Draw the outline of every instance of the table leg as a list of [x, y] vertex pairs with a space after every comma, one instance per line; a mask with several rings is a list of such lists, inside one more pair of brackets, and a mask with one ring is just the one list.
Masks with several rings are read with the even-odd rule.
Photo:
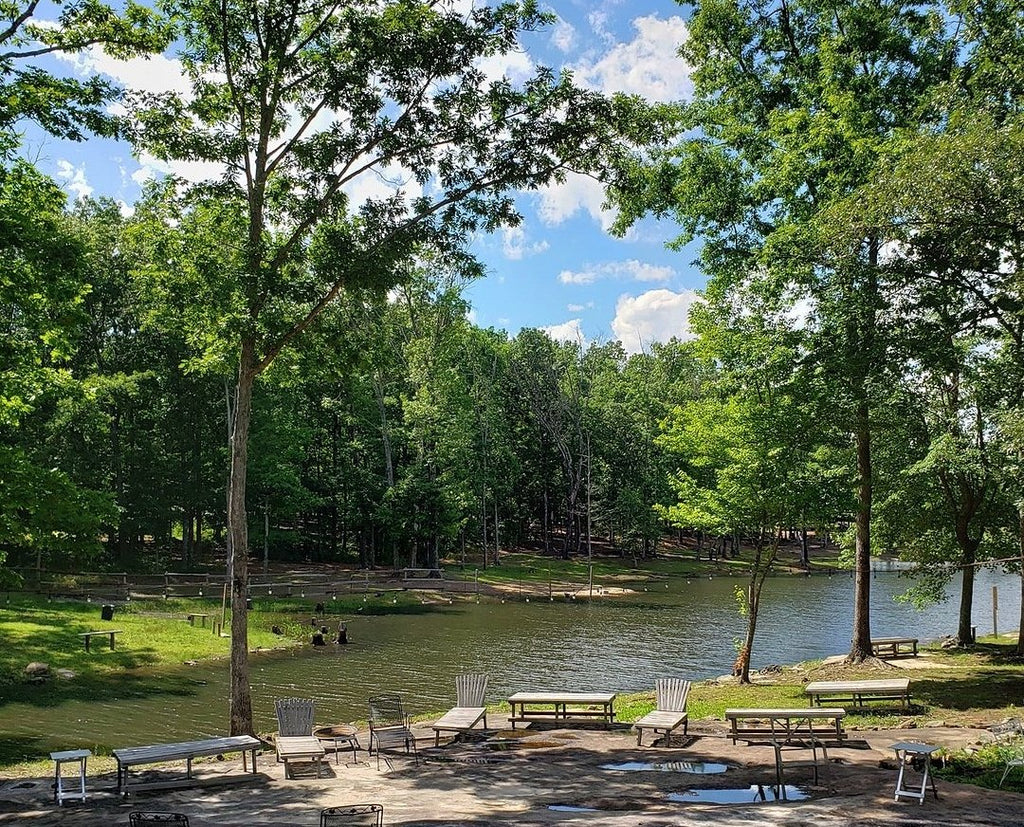
[[56, 763], [54, 789], [54, 800], [60, 807], [62, 804], [62, 797], [61, 766], [59, 759]]

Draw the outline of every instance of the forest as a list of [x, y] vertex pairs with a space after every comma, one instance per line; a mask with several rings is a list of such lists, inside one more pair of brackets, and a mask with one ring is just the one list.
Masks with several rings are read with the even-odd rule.
[[[870, 652], [867, 580], [871, 553], [889, 552], [923, 564], [922, 596], [963, 571], [960, 636], [969, 635], [971, 580], [978, 564], [1017, 566], [1024, 552], [1022, 471], [1024, 364], [1024, 149], [1021, 130], [1024, 10], [1017, 0], [822, 3], [814, 0], [716, 0], [684, 5], [689, 30], [678, 57], [693, 79], [693, 99], [666, 106], [623, 95], [605, 96], [545, 68], [521, 85], [486, 79], [477, 61], [515, 48], [517, 34], [553, 23], [533, 1], [461, 9], [460, 3], [187, 1], [112, 10], [94, 2], [66, 6], [59, 22], [37, 20], [35, 3], [5, 3], [0, 34], [0, 299], [5, 327], [0, 368], [0, 570], [11, 581], [20, 567], [193, 567], [228, 553], [237, 643], [243, 647], [246, 567], [272, 560], [433, 567], [441, 558], [499, 563], [501, 548], [525, 546], [564, 556], [582, 554], [596, 537], [636, 559], [655, 554], [666, 530], [685, 530], [719, 553], [752, 546], [751, 615], [780, 542], [795, 531], [841, 534], [858, 581], [853, 656]], [[693, 339], [656, 343], [630, 356], [618, 342], [564, 343], [529, 328], [513, 334], [472, 324], [464, 290], [483, 270], [467, 249], [473, 237], [518, 222], [511, 194], [553, 182], [576, 170], [602, 180], [621, 234], [649, 214], [674, 222], [674, 247], [697, 240], [707, 285], [688, 322]], [[152, 183], [129, 211], [105, 198], [73, 201], [20, 150], [24, 122], [65, 138], [114, 135], [162, 159], [210, 162], [223, 172], [198, 185], [169, 177]], [[53, 75], [36, 65], [39, 56], [99, 44], [118, 57], [177, 50], [192, 90], [146, 93]], [[394, 166], [426, 185], [422, 195], [350, 201], [348, 184]]]

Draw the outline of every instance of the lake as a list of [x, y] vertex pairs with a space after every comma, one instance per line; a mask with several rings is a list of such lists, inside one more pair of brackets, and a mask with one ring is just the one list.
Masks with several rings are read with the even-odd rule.
[[[444, 710], [454, 703], [454, 675], [464, 670], [489, 673], [488, 702], [495, 702], [516, 691], [558, 689], [632, 692], [652, 689], [656, 677], [667, 675], [703, 679], [729, 673], [735, 654], [733, 641], [744, 634], [744, 621], [736, 612], [735, 586], [745, 586], [745, 578], [673, 580], [629, 598], [511, 600], [504, 603], [457, 603], [422, 615], [346, 616], [350, 645], [254, 654], [250, 661], [254, 709], [258, 731], [274, 731], [273, 699], [291, 696], [316, 698], [318, 724], [367, 719], [366, 698], [380, 691], [401, 691], [411, 713]], [[46, 709], [24, 704], [0, 704], [0, 737], [24, 739], [28, 751], [39, 752], [81, 746], [103, 749], [224, 734], [227, 720], [227, 662], [173, 669], [179, 689], [174, 693], [97, 702], [72, 701]], [[846, 575], [772, 578], [766, 583], [752, 661], [754, 668], [820, 658], [848, 651], [852, 625], [852, 577]], [[913, 582], [895, 572], [878, 572], [872, 582], [872, 632], [876, 637], [912, 635], [928, 641], [955, 632], [959, 592], [952, 590], [950, 601], [917, 611], [910, 605], [892, 600]], [[979, 635], [992, 633], [991, 586], [999, 587], [999, 628], [1004, 632], [1018, 628], [1020, 600], [1020, 578], [981, 570], [976, 581], [974, 616]]]

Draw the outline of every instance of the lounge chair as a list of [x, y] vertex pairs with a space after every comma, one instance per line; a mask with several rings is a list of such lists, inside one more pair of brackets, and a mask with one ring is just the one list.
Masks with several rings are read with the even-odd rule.
[[320, 822], [320, 827], [382, 827], [383, 807], [379, 804], [362, 804], [349, 806], [328, 808], [321, 811]]
[[133, 811], [129, 813], [129, 823], [130, 827], [145, 827], [145, 825], [162, 825], [165, 827], [189, 827], [189, 820], [187, 816], [179, 813]]
[[[369, 699], [370, 752], [377, 752], [377, 768], [380, 769], [380, 759], [382, 751], [404, 748], [406, 754], [412, 753], [418, 764], [418, 756], [415, 737], [410, 729], [408, 716], [405, 712], [401, 696], [395, 693], [385, 693]], [[385, 760], [390, 767], [390, 762], [385, 756]]]
[[685, 680], [673, 678], [666, 678], [656, 680], [656, 708], [633, 724], [637, 734], [637, 745], [641, 746], [644, 729], [650, 729], [656, 734], [663, 731], [667, 741], [672, 731], [683, 725], [685, 736], [688, 726], [688, 718], [686, 708], [690, 682]]
[[278, 722], [278, 732], [275, 740], [277, 760], [285, 763], [285, 778], [291, 777], [290, 761], [311, 761], [315, 763], [318, 777], [320, 776], [322, 762], [325, 752], [323, 745], [313, 734], [315, 709], [313, 699], [286, 698], [277, 700], [275, 706]]
[[433, 724], [435, 735], [435, 746], [439, 745], [441, 731], [449, 731], [458, 734], [472, 730], [482, 719], [484, 729], [487, 729], [486, 710], [484, 700], [489, 677], [484, 674], [463, 674], [457, 676], [455, 680], [456, 685], [457, 705], [451, 709], [440, 719]]

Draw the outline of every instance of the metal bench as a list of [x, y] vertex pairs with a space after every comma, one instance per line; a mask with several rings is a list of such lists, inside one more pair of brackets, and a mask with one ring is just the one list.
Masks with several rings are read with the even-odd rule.
[[[192, 780], [192, 760], [197, 757], [221, 755], [225, 753], [241, 752], [243, 757], [243, 770], [247, 769], [246, 752], [252, 752], [252, 776], [256, 775], [256, 751], [262, 748], [262, 742], [251, 736], [228, 736], [183, 742], [132, 747], [112, 750], [118, 766], [117, 791], [126, 796], [131, 790], [156, 789], [188, 785]], [[136, 766], [175, 761], [186, 760], [186, 779], [182, 780], [129, 784], [129, 768]]]
[[899, 700], [904, 708], [909, 708], [910, 696], [909, 679], [901, 679], [810, 682], [803, 691], [810, 697], [811, 704], [820, 706], [823, 698], [832, 703], [847, 701], [862, 708], [866, 700]]

